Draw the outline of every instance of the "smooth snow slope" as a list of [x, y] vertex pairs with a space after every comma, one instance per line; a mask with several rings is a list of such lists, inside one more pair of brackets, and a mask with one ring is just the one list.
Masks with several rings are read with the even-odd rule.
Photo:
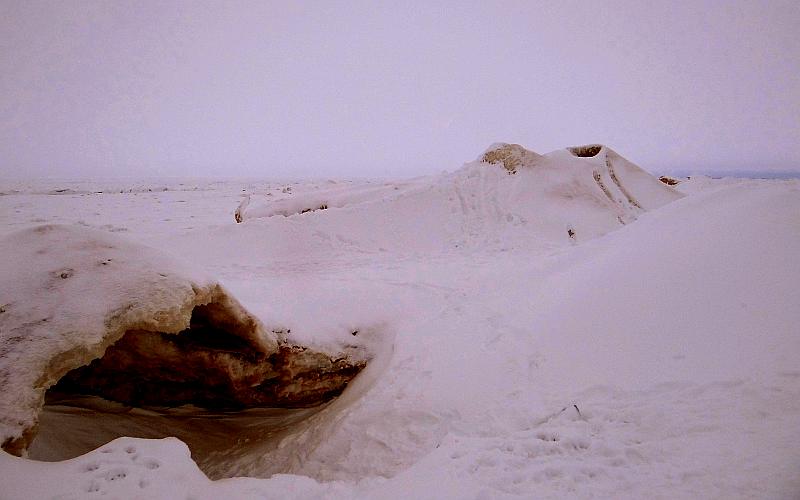
[[[449, 175], [475, 185], [475, 219], [450, 216], [462, 203], [418, 193], [453, 193], [455, 188], [414, 187], [405, 203], [376, 203], [183, 231], [154, 232], [147, 206], [129, 216], [141, 218], [142, 233], [131, 223], [129, 233], [173, 252], [216, 275], [254, 313], [280, 326], [300, 329], [313, 340], [345, 343], [353, 324], [370, 324], [370, 341], [388, 354], [331, 406], [313, 417], [268, 455], [244, 457], [229, 473], [271, 477], [210, 482], [193, 465], [184, 446], [175, 441], [119, 440], [85, 456], [65, 462], [45, 464], [0, 455], [1, 498], [88, 498], [101, 495], [148, 498], [400, 498], [796, 498], [800, 492], [800, 341], [797, 284], [800, 280], [800, 182], [744, 181], [719, 188], [682, 186], [691, 195], [649, 212], [625, 208], [638, 217], [634, 223], [619, 225], [609, 201], [610, 225], [597, 225], [597, 238], [587, 241], [590, 226], [577, 225], [578, 245], [571, 244], [561, 220], [550, 229], [541, 221], [515, 226], [491, 217], [491, 182], [524, 182], [524, 169], [513, 175], [481, 164]], [[563, 212], [573, 210], [570, 198], [555, 197]], [[421, 227], [403, 219], [414, 215], [429, 217]], [[631, 182], [619, 166], [615, 174], [626, 187]], [[636, 201], [645, 208], [647, 196], [635, 191]], [[0, 204], [17, 203], [10, 194]]]

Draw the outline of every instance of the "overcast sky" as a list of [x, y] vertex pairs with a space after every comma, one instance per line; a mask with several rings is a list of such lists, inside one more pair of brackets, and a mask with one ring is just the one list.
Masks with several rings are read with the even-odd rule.
[[405, 176], [451, 170], [478, 156], [491, 142], [515, 142], [541, 153], [580, 143], [603, 142], [652, 172], [668, 169], [800, 169], [800, 1], [668, 1], [376, 2], [267, 2], [86, 1], [46, 2], [0, 0], [0, 174], [5, 177], [65, 177], [163, 175], [255, 176]]

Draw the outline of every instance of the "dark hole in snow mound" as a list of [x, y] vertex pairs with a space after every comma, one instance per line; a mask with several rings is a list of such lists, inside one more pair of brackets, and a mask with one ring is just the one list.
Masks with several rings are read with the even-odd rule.
[[588, 145], [576, 146], [567, 148], [574, 156], [581, 157], [593, 157], [600, 153], [603, 147], [602, 145], [598, 144], [592, 144]]
[[[58, 460], [78, 456], [117, 436], [146, 437], [179, 436], [202, 454], [222, 476], [233, 470], [233, 456], [240, 457], [241, 440], [258, 440], [278, 427], [301, 421], [341, 394], [371, 359], [364, 345], [350, 345], [335, 353], [292, 344], [284, 332], [270, 331], [219, 284], [202, 277], [157, 251], [106, 233], [79, 227], [48, 225], [15, 232], [0, 239], [0, 252], [8, 258], [0, 276], [0, 289], [9, 292], [11, 300], [2, 300], [0, 319], [0, 440], [3, 450], [22, 457], [28, 451], [33, 458]], [[260, 441], [253, 444], [249, 458], [261, 460], [263, 448]]]
[[228, 321], [224, 309], [213, 304], [194, 307], [189, 328], [177, 334], [131, 330], [106, 350], [105, 354], [88, 365], [72, 370], [50, 389], [51, 393], [92, 395], [132, 406], [157, 406], [172, 407], [189, 404], [203, 408], [233, 410], [254, 407], [298, 408], [316, 406], [339, 395], [366, 364], [343, 358], [338, 359], [325, 354], [289, 344], [280, 345], [276, 353], [263, 353], [234, 330], [242, 325]]

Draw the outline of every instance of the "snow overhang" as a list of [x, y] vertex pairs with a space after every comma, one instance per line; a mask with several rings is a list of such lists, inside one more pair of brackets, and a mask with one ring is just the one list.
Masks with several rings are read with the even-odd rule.
[[6, 257], [0, 270], [0, 441], [7, 452], [23, 455], [35, 436], [46, 393], [95, 395], [128, 405], [170, 407], [189, 404], [200, 407], [236, 410], [253, 407], [311, 407], [336, 397], [368, 362], [363, 356], [328, 353], [292, 344], [283, 332], [269, 331], [220, 285], [203, 277], [192, 276], [190, 271], [153, 250], [109, 234], [77, 227], [51, 225], [20, 231], [0, 239], [0, 253]]

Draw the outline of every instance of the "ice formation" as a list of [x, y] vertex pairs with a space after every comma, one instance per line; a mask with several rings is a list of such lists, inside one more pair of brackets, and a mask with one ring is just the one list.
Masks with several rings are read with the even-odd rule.
[[[332, 225], [347, 224], [349, 238], [360, 244], [376, 240], [378, 235], [392, 234], [390, 240], [383, 240], [379, 248], [401, 249], [416, 245], [416, 251], [443, 251], [457, 247], [483, 247], [487, 244], [506, 248], [563, 244], [573, 241], [584, 241], [605, 234], [633, 221], [641, 214], [684, 196], [606, 146], [597, 144], [568, 148], [541, 155], [516, 144], [497, 143], [492, 145], [475, 161], [466, 164], [455, 172], [403, 182], [363, 186], [323, 185], [313, 190], [279, 191], [246, 198], [235, 211], [236, 222], [304, 215], [316, 220], [304, 221], [304, 225], [319, 225], [321, 230]], [[276, 235], [288, 230], [288, 226], [274, 220], [271, 230]], [[333, 209], [319, 212], [322, 207]]]
[[331, 354], [292, 344], [283, 331], [269, 331], [218, 283], [149, 248], [106, 233], [75, 226], [45, 225], [12, 233], [0, 240], [0, 253], [3, 257], [0, 281], [0, 441], [4, 450], [22, 455], [36, 434], [37, 418], [49, 389], [59, 393], [96, 395], [125, 404], [171, 406], [190, 404], [202, 407], [239, 409], [253, 406], [304, 407], [320, 404], [339, 394], [367, 362], [362, 352]]

